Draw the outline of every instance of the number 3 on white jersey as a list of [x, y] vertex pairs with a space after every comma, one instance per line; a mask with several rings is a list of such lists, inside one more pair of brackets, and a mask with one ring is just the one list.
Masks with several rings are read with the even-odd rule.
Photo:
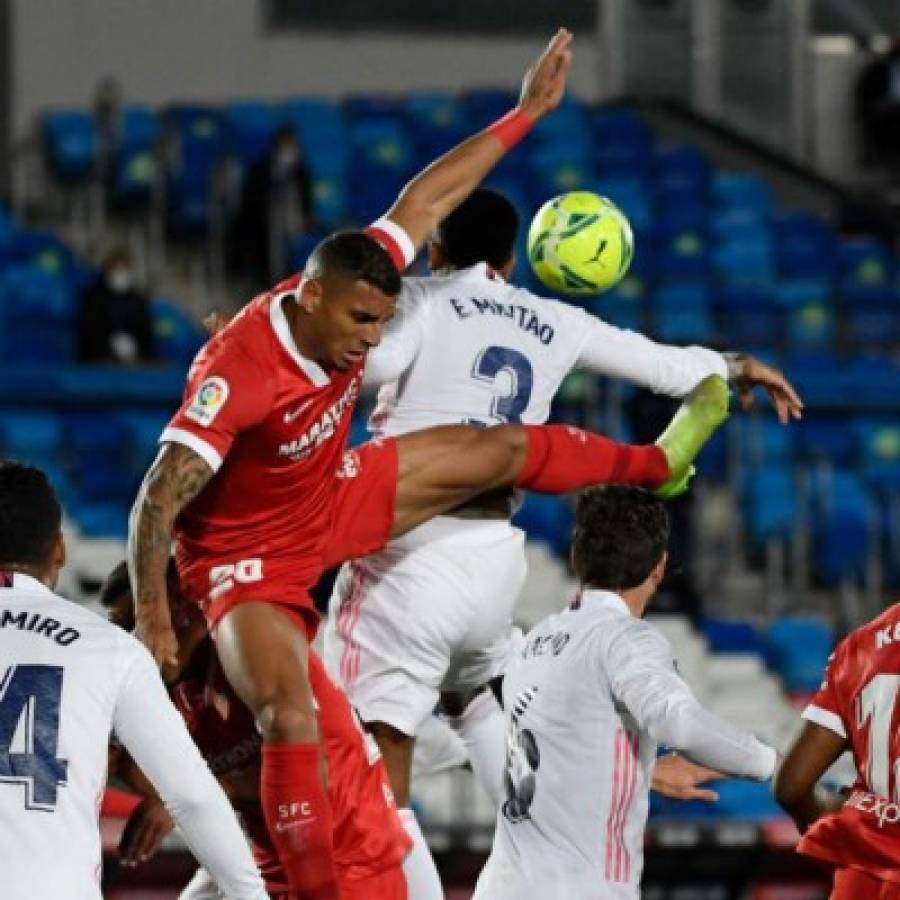
[[[881, 673], [873, 677], [859, 695], [857, 724], [860, 729], [871, 716], [868, 740], [868, 771], [864, 773], [872, 792], [881, 797], [900, 801], [900, 761], [890, 759], [891, 729], [897, 695], [900, 688], [900, 674]], [[894, 777], [893, 793], [890, 786], [892, 768]]]

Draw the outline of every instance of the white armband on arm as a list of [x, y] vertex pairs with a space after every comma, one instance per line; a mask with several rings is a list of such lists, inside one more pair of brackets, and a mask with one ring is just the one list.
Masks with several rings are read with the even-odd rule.
[[607, 668], [614, 695], [627, 708], [642, 730], [646, 730], [655, 741], [682, 752], [696, 762], [730, 775], [763, 780], [773, 776], [776, 758], [775, 751], [754, 737], [707, 711], [699, 702], [675, 670], [670, 651], [664, 638], [646, 623], [634, 621], [609, 642]]
[[587, 314], [582, 314], [586, 337], [575, 367], [597, 374], [621, 378], [660, 394], [678, 398], [684, 397], [709, 375], [727, 377], [728, 371], [725, 358], [718, 352], [698, 346], [680, 347], [657, 343], [636, 332], [617, 328]]
[[389, 218], [383, 217], [367, 227], [364, 231], [375, 239], [389, 254], [397, 269], [401, 274], [411, 265], [416, 256], [416, 248], [412, 240], [404, 228]]
[[114, 728], [121, 741], [135, 762], [151, 782], [173, 818], [192, 853], [209, 872], [230, 900], [264, 900], [268, 895], [233, 809], [193, 742], [183, 721], [168, 696], [155, 665], [148, 652], [141, 647], [136, 649], [120, 688], [115, 711]]

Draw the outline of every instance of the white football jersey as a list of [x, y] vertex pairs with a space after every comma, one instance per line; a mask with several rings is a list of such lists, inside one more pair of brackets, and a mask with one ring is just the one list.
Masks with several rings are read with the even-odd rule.
[[657, 344], [642, 335], [613, 327], [572, 305], [543, 298], [509, 284], [482, 262], [464, 270], [422, 278], [405, 278], [396, 313], [379, 346], [369, 353], [365, 376], [367, 383], [382, 385], [370, 427], [377, 435], [394, 435], [441, 424], [468, 423], [492, 425], [510, 422], [541, 424], [547, 420], [552, 401], [566, 375], [575, 368], [626, 379], [660, 393], [681, 398], [709, 374], [727, 374], [722, 354], [697, 347], [681, 348]]
[[584, 591], [569, 608], [544, 620], [526, 636], [523, 649], [509, 662], [503, 688], [507, 721], [506, 798], [498, 815], [493, 850], [475, 892], [476, 900], [520, 900], [562, 896], [570, 900], [634, 900], [638, 898], [650, 780], [658, 743], [665, 743], [734, 775], [768, 778], [774, 769], [775, 751], [703, 710], [676, 671], [668, 642], [654, 627], [631, 615], [623, 600], [612, 592]]
[[69, 900], [100, 900], [101, 845], [98, 824], [99, 806], [106, 781], [109, 734], [113, 731], [165, 800], [195, 854], [206, 860], [227, 879], [230, 897], [265, 898], [264, 888], [231, 809], [190, 738], [182, 720], [170, 701], [151, 656], [137, 640], [88, 610], [60, 598], [35, 579], [25, 575], [0, 573], [0, 853], [4, 900], [65, 897]]

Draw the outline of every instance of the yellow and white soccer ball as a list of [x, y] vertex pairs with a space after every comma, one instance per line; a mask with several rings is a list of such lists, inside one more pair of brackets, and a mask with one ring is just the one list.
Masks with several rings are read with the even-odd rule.
[[626, 274], [632, 259], [634, 247], [632, 231], [628, 219], [615, 204], [606, 198], [590, 192], [576, 191], [558, 196], [546, 202], [534, 216], [528, 233], [527, 246], [528, 257], [538, 278], [553, 291], [573, 295], [592, 295], [611, 288]]

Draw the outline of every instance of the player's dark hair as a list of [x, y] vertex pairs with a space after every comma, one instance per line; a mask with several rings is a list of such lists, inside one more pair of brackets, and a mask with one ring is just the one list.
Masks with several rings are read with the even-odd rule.
[[623, 485], [605, 485], [584, 490], [577, 503], [575, 532], [573, 538], [572, 561], [577, 576], [585, 586], [610, 590], [630, 589], [642, 584], [662, 557], [667, 547], [670, 529], [668, 512], [661, 500], [642, 488]]
[[519, 216], [511, 202], [500, 193], [486, 188], [478, 188], [437, 227], [437, 242], [441, 248], [447, 265], [455, 269], [462, 269], [484, 261], [497, 270], [501, 268], [512, 258], [519, 225]]
[[318, 277], [327, 273], [339, 274], [354, 281], [361, 280], [375, 287], [387, 295], [396, 296], [401, 290], [401, 277], [387, 251], [372, 237], [361, 231], [344, 230], [334, 233], [319, 243], [311, 253], [304, 270], [310, 277]]
[[101, 605], [106, 608], [113, 607], [122, 596], [131, 592], [130, 580], [126, 561], [123, 560], [110, 571], [100, 588], [98, 599]]
[[45, 474], [34, 466], [12, 460], [0, 460], [0, 564], [21, 564], [38, 567], [49, 562], [61, 526], [62, 510], [53, 487]]

